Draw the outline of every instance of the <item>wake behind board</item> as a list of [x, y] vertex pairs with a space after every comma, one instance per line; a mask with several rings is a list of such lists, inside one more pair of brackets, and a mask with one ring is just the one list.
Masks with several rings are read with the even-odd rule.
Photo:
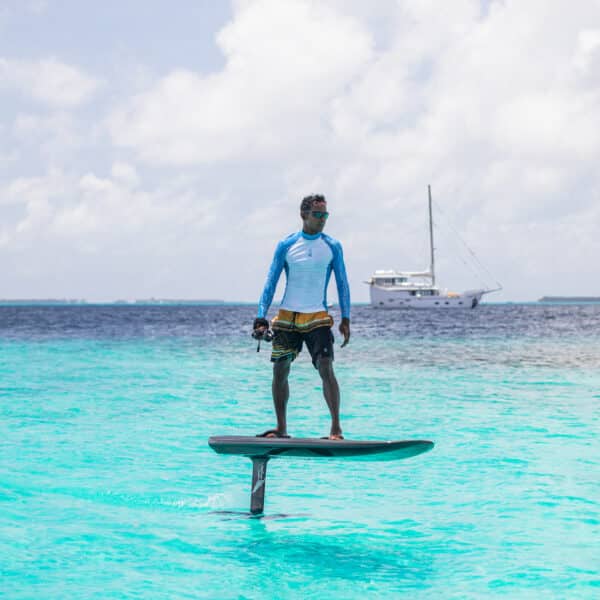
[[335, 440], [312, 438], [270, 438], [243, 436], [212, 436], [208, 442], [210, 447], [217, 453], [242, 455], [250, 458], [257, 457], [271, 458], [282, 457], [333, 458], [349, 458], [357, 460], [380, 461], [386, 461], [404, 459], [417, 455], [432, 449], [434, 445], [431, 441], [424, 440], [380, 441]]
[[432, 449], [434, 445], [432, 441], [422, 440], [372, 441], [338, 440], [307, 438], [272, 438], [241, 436], [214, 436], [209, 438], [208, 445], [216, 452], [221, 454], [240, 455], [250, 458], [253, 464], [250, 511], [254, 515], [263, 514], [267, 463], [272, 458], [296, 457], [307, 458], [337, 458], [372, 461], [388, 461], [408, 458]]

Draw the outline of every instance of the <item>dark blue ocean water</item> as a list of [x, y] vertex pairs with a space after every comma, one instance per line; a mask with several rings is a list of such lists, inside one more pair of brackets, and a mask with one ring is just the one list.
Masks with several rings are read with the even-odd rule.
[[[483, 304], [475, 310], [383, 312], [364, 306], [354, 307], [351, 345], [336, 349], [336, 370], [342, 393], [342, 423], [347, 438], [432, 439], [437, 445], [431, 453], [396, 463], [299, 460], [270, 461], [264, 519], [246, 518], [251, 470], [248, 459], [218, 456], [205, 445], [211, 434], [252, 434], [273, 425], [268, 344], [258, 353], [249, 333], [254, 306], [0, 306], [0, 594], [10, 598], [315, 598], [333, 594], [345, 598], [409, 593], [411, 597], [596, 598], [600, 590], [600, 305]], [[321, 436], [328, 432], [328, 418], [317, 375], [303, 352], [292, 369], [289, 429], [294, 436]]]

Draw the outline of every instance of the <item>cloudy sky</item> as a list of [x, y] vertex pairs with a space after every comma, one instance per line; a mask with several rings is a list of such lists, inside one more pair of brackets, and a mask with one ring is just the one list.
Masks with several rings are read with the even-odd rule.
[[[359, 0], [153, 0], [0, 0], [0, 298], [84, 298], [97, 301], [140, 298], [211, 298], [252, 301], [259, 296], [276, 241], [301, 227], [297, 208], [304, 194], [325, 193], [331, 215], [326, 231], [343, 242], [354, 301], [367, 301], [369, 288], [362, 283], [376, 268], [421, 269], [428, 265], [427, 184], [432, 184], [439, 283], [455, 291], [501, 281], [505, 290], [488, 298], [497, 301], [534, 300], [545, 294], [600, 294], [600, 0], [380, 0], [370, 3]], [[485, 269], [472, 260], [472, 249]]]

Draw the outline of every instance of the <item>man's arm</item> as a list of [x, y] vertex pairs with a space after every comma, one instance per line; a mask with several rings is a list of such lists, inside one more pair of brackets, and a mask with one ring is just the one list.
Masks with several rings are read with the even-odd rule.
[[339, 243], [334, 246], [333, 253], [333, 269], [335, 276], [342, 318], [350, 319], [350, 291], [346, 273], [343, 255], [342, 247]]
[[344, 341], [341, 347], [347, 346], [350, 338], [350, 291], [345, 266], [341, 244], [338, 242], [333, 249], [333, 268], [335, 276], [339, 302], [342, 315], [342, 322], [339, 327], [339, 331], [344, 337]]
[[272, 302], [279, 278], [283, 269], [285, 261], [286, 246], [283, 242], [279, 242], [275, 251], [273, 259], [268, 274], [267, 278], [258, 306], [257, 319], [264, 319]]

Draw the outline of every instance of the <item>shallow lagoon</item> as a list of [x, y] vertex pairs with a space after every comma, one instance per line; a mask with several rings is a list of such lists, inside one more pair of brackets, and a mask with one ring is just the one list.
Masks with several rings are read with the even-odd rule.
[[[436, 441], [434, 451], [396, 464], [321, 460], [270, 461], [264, 519], [246, 518], [252, 465], [248, 459], [215, 455], [205, 443], [210, 434], [244, 434], [262, 431], [273, 424], [267, 344], [259, 354], [247, 333], [255, 308], [247, 306], [145, 306], [0, 307], [0, 569], [3, 593], [9, 598], [175, 598], [344, 597], [407, 593], [414, 597], [595, 598], [600, 589], [600, 306], [548, 305], [484, 305], [473, 311], [383, 313], [364, 307], [354, 308], [352, 344], [335, 353], [345, 435], [354, 438], [424, 438]], [[289, 427], [294, 436], [321, 436], [328, 432], [328, 416], [315, 372], [304, 352], [292, 370]]]

